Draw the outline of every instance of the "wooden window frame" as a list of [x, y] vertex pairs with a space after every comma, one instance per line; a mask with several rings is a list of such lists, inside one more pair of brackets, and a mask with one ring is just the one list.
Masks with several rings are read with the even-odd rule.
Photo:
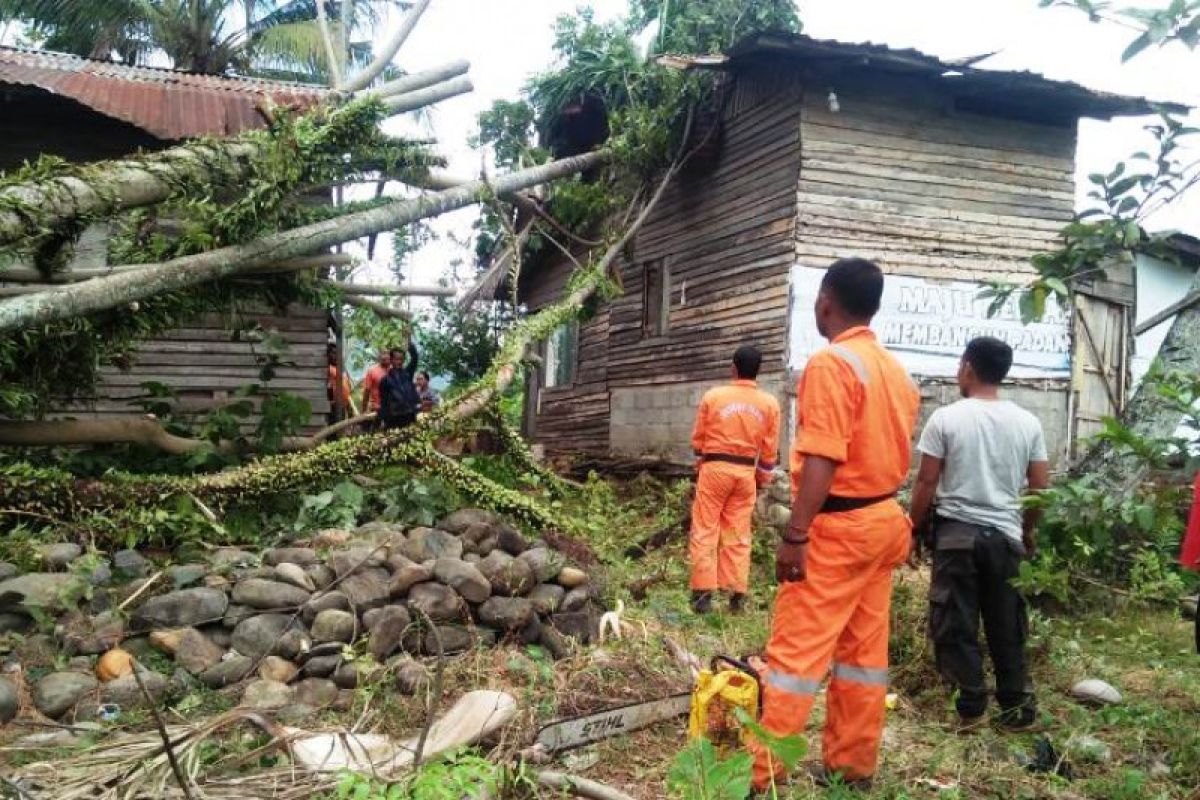
[[[670, 334], [671, 281], [670, 259], [663, 257], [642, 262], [642, 316], [641, 337], [644, 341], [665, 338]], [[659, 286], [651, 286], [651, 275], [653, 269], [657, 269], [660, 276]], [[657, 314], [652, 313], [652, 309], [657, 309]]]
[[[546, 339], [542, 348], [543, 366], [542, 370], [541, 389], [550, 391], [570, 388], [574, 386], [578, 379], [581, 327], [577, 321], [571, 321], [553, 331]], [[564, 328], [568, 326], [574, 328], [571, 351], [567, 354], [571, 365], [569, 377], [561, 383], [551, 383], [558, 364], [551, 364], [550, 353], [556, 339]]]

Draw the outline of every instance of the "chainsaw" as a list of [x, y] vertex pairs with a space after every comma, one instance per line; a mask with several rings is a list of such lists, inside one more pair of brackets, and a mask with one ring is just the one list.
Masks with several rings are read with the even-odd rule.
[[690, 712], [692, 692], [686, 692], [658, 699], [628, 704], [576, 717], [551, 722], [540, 729], [536, 738], [537, 744], [551, 754], [573, 749], [615, 736], [630, 733], [664, 721], [684, 716]]
[[[615, 736], [631, 733], [658, 723], [688, 715], [692, 710], [693, 691], [647, 701], [636, 702], [546, 724], [537, 732], [536, 743], [549, 754], [553, 754], [580, 747]], [[712, 671], [716, 672], [719, 662], [724, 662], [758, 679], [758, 671], [744, 662], [722, 656], [713, 659]]]

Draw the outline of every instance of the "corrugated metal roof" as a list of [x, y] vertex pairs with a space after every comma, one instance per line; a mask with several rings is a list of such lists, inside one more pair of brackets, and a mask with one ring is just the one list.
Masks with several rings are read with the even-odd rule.
[[1171, 103], [1154, 103], [1143, 98], [1120, 95], [1091, 89], [1075, 83], [1050, 79], [1034, 72], [992, 70], [974, 67], [987, 56], [949, 62], [913, 49], [895, 49], [874, 43], [848, 43], [790, 34], [759, 34], [744, 39], [727, 52], [729, 61], [734, 62], [762, 54], [775, 54], [822, 66], [830, 70], [874, 69], [887, 72], [935, 77], [955, 82], [956, 91], [965, 96], [972, 96], [1002, 105], [1036, 107], [1063, 118], [1095, 117], [1100, 118], [1155, 113], [1155, 105], [1177, 112], [1186, 112], [1187, 106]]
[[128, 122], [163, 140], [177, 140], [206, 135], [225, 136], [266, 125], [260, 107], [275, 105], [310, 108], [331, 92], [320, 86], [183, 72], [169, 69], [129, 66], [54, 52], [0, 46], [0, 83], [28, 85], [72, 99], [105, 115]]

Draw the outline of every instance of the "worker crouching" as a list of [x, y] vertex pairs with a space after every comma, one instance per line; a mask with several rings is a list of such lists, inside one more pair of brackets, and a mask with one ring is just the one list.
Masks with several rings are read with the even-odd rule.
[[776, 462], [781, 408], [775, 398], [757, 388], [756, 381], [762, 358], [756, 346], [742, 346], [733, 354], [733, 383], [706, 392], [697, 411], [692, 440], [693, 449], [698, 460], [698, 473], [692, 512], [690, 543], [692, 606], [700, 614], [711, 610], [714, 591], [729, 592], [731, 612], [741, 612], [747, 590], [750, 565], [752, 517], [759, 487], [769, 482]]

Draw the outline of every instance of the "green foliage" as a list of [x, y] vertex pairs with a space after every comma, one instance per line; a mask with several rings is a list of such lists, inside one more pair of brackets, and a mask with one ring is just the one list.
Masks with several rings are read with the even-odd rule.
[[631, 21], [640, 31], [653, 21], [659, 22], [659, 32], [653, 49], [660, 53], [709, 54], [722, 52], [742, 38], [757, 32], [799, 33], [802, 26], [793, 0], [686, 0], [631, 0]]
[[419, 340], [422, 356], [422, 367], [434, 375], [449, 377], [452, 384], [463, 385], [479, 379], [486, 374], [499, 350], [500, 333], [506, 318], [499, 309], [486, 313], [460, 310], [452, 299], [438, 298], [433, 313], [423, 318], [419, 333]]
[[293, 526], [296, 531], [303, 532], [318, 530], [324, 528], [352, 528], [357, 525], [358, 517], [363, 509], [365, 497], [363, 490], [352, 481], [342, 481], [329, 490], [306, 496], [302, 499], [300, 513]]
[[460, 506], [458, 494], [443, 482], [425, 477], [411, 470], [390, 470], [385, 478], [386, 488], [373, 492], [372, 503], [378, 510], [375, 517], [385, 521], [417, 526], [432, 526], [439, 519]]
[[1077, 9], [1085, 13], [1092, 22], [1107, 20], [1139, 31], [1122, 54], [1122, 63], [1130, 60], [1151, 46], [1162, 47], [1172, 43], [1179, 43], [1194, 51], [1200, 43], [1200, 0], [1172, 0], [1163, 8], [1114, 7], [1112, 3], [1095, 0], [1040, 0], [1040, 7], [1067, 7]]
[[491, 147], [496, 165], [512, 170], [535, 164], [543, 163], [547, 158], [547, 153], [533, 145], [535, 114], [534, 107], [524, 100], [513, 101], [495, 100], [491, 107], [478, 115], [478, 133], [469, 141], [472, 147]]
[[724, 759], [720, 758], [715, 747], [707, 739], [701, 738], [692, 741], [675, 759], [668, 775], [668, 790], [672, 796], [686, 800], [744, 800], [750, 792], [753, 757], [748, 751], [739, 751]]
[[1114, 419], [1108, 419], [1097, 438], [1112, 445], [1116, 455], [1129, 456], [1161, 477], [1140, 483], [1127, 495], [1117, 495], [1088, 475], [1058, 483], [1027, 501], [1044, 512], [1038, 528], [1038, 556], [1022, 565], [1018, 585], [1028, 593], [1048, 595], [1064, 605], [1082, 599], [1072, 579], [1090, 575], [1111, 585], [1126, 584], [1137, 599], [1173, 602], [1183, 593], [1187, 581], [1174, 561], [1185, 526], [1183, 513], [1188, 501], [1186, 488], [1170, 476], [1182, 465], [1182, 474], [1193, 475], [1195, 457], [1186, 431], [1198, 429], [1197, 404], [1200, 399], [1200, 376], [1162, 372], [1156, 367], [1144, 378], [1164, 402], [1177, 409], [1184, 420], [1183, 436], [1155, 439], [1144, 438]]
[[370, 776], [348, 771], [341, 774], [337, 787], [329, 800], [460, 800], [464, 797], [477, 796], [481, 791], [492, 792], [504, 777], [502, 768], [470, 750], [462, 749], [425, 764], [413, 773], [394, 783], [388, 783]]
[[[300, 194], [303, 189], [336, 181], [362, 179], [364, 165], [419, 172], [435, 161], [422, 147], [384, 136], [377, 128], [385, 112], [379, 103], [361, 101], [304, 115], [279, 114], [268, 129], [243, 136], [257, 147], [248, 178], [235, 186], [215, 182], [205, 165], [227, 158], [220, 149], [202, 141], [193, 145], [198, 167], [178, 180], [176, 200], [159, 207], [161, 211], [139, 211], [123, 216], [110, 242], [110, 261], [115, 264], [158, 262], [218, 247], [246, 243], [266, 233], [300, 225], [326, 212], [313, 210]], [[221, 281], [156, 296], [121, 308], [24, 329], [0, 340], [0, 415], [18, 417], [43, 415], [53, 403], [91, 394], [101, 364], [128, 365], [137, 342], [186, 323], [205, 312], [222, 312], [237, 336], [243, 314], [256, 308], [281, 309], [296, 301], [320, 307], [334, 299], [327, 293], [285, 274], [239, 283]], [[0, 187], [53, 176], [75, 175], [105, 193], [107, 164], [76, 167], [45, 161], [0, 178]], [[136, 159], [149, 171], [156, 171], [156, 155]], [[159, 213], [173, 220], [169, 233], [156, 224]], [[15, 209], [37, 220], [39, 209], [20, 206]], [[19, 254], [19, 250], [0, 254], [0, 259]]]
[[[668, 789], [672, 796], [686, 800], [743, 800], [750, 793], [754, 756], [749, 752], [741, 748], [724, 758], [708, 739], [702, 737], [691, 741], [687, 747], [676, 756], [668, 775]], [[789, 772], [794, 770], [807, 751], [807, 743], [803, 736], [777, 736], [770, 733], [741, 709], [736, 709], [738, 721]], [[771, 795], [778, 798], [778, 792], [773, 785]]]
[[[90, 57], [115, 58], [125, 64], [147, 64], [161, 51], [176, 69], [222, 75], [232, 73], [324, 84], [330, 71], [315, 19], [315, 3], [301, 0], [257, 0], [254, 4], [235, 0], [0, 0], [0, 20], [20, 20], [29, 26], [28, 36], [44, 48]], [[351, 36], [367, 35], [379, 16], [372, 2], [353, 1]], [[349, 42], [349, 58], [360, 65], [370, 59], [369, 42]], [[335, 19], [342, 3], [330, 2]], [[335, 23], [332, 27], [340, 39], [341, 26]], [[253, 18], [245, 16], [253, 8]]]
[[1105, 265], [1129, 261], [1136, 251], [1172, 261], [1178, 257], [1167, 243], [1171, 232], [1151, 233], [1142, 228], [1142, 222], [1161, 207], [1200, 181], [1200, 166], [1186, 157], [1183, 147], [1200, 129], [1190, 127], [1172, 113], [1161, 111], [1159, 122], [1145, 127], [1155, 138], [1155, 152], [1138, 152], [1118, 164], [1108, 173], [1094, 173], [1088, 179], [1093, 188], [1087, 193], [1092, 205], [1062, 229], [1060, 249], [1034, 256], [1032, 262], [1039, 276], [1025, 286], [995, 285], [980, 295], [990, 299], [989, 316], [997, 313], [1015, 292], [1020, 294], [1020, 316], [1025, 323], [1041, 319], [1045, 311], [1047, 298], [1052, 295], [1064, 302], [1081, 282], [1105, 279]]

